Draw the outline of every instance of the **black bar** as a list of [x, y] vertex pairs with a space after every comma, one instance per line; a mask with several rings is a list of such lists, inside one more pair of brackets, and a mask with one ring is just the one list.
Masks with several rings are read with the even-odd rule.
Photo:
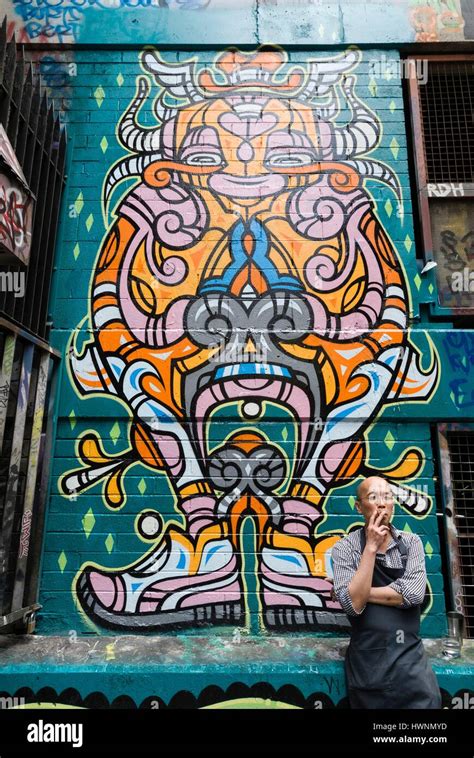
[[34, 164], [34, 158], [37, 139], [41, 98], [39, 77], [35, 78], [31, 107], [29, 116], [27, 144], [23, 166], [24, 174], [29, 186], [31, 186]]
[[3, 76], [7, 46], [7, 18], [5, 15], [0, 28], [0, 84], [3, 80]]
[[64, 171], [65, 139], [65, 131], [61, 129], [59, 116], [56, 121], [53, 137], [53, 150], [57, 153], [53, 168], [50, 173], [50, 188], [48, 192], [49, 202], [48, 206], [49, 210], [48, 232], [46, 238], [44, 273], [41, 292], [38, 291], [38, 333], [47, 339], [46, 325], [48, 309], [57, 233], [59, 224], [59, 214], [64, 183], [63, 175]]
[[23, 51], [20, 49], [19, 55], [16, 64], [13, 80], [13, 84], [11, 105], [7, 132], [11, 144], [16, 153], [16, 147], [19, 124], [20, 109], [22, 96], [24, 77], [24, 60]]
[[29, 118], [31, 109], [33, 94], [33, 81], [31, 64], [29, 65], [27, 71], [23, 87], [20, 109], [19, 129], [16, 147], [16, 155], [21, 166], [24, 166], [29, 125]]
[[45, 241], [44, 237], [45, 217], [47, 213], [49, 201], [47, 194], [51, 165], [51, 153], [53, 137], [53, 108], [48, 106], [46, 95], [44, 100], [47, 111], [45, 121], [45, 129], [41, 152], [41, 167], [37, 183], [30, 188], [37, 198], [32, 238], [33, 242], [26, 280], [26, 292], [31, 293], [29, 297], [24, 297], [22, 302], [15, 311], [15, 319], [29, 328], [32, 332], [38, 333], [37, 313], [34, 309], [35, 298], [34, 294], [38, 286], [42, 287], [42, 281], [44, 273], [44, 267]]
[[49, 288], [46, 283], [51, 278], [53, 260], [47, 255], [50, 247], [51, 221], [53, 210], [54, 185], [56, 177], [57, 149], [54, 151], [54, 143], [58, 138], [54, 116], [54, 108], [51, 104], [48, 116], [48, 155], [45, 167], [45, 176], [42, 182], [44, 201], [41, 232], [38, 237], [39, 245], [37, 272], [35, 279], [35, 286], [30, 301], [32, 330], [36, 333], [44, 336], [45, 326], [41, 319], [41, 309], [43, 293], [46, 288], [47, 292]]
[[[242, 756], [303, 755], [313, 758], [341, 755], [416, 756], [455, 756], [461, 758], [472, 757], [472, 736], [470, 732], [470, 712], [465, 710], [413, 711], [354, 711], [336, 708], [321, 710], [275, 708], [235, 710], [177, 709], [115, 710], [100, 709], [68, 710], [45, 708], [27, 711], [21, 708], [0, 710], [0, 746], [2, 758], [14, 755], [133, 755], [145, 753], [154, 756], [237, 755]], [[58, 723], [64, 725], [57, 733], [64, 741], [48, 741]]]
[[8, 124], [14, 79], [14, 72], [16, 64], [16, 44], [14, 39], [7, 43], [5, 61], [3, 71], [3, 80], [0, 85], [7, 97], [2, 97], [2, 103], [0, 109], [0, 122], [4, 125]]

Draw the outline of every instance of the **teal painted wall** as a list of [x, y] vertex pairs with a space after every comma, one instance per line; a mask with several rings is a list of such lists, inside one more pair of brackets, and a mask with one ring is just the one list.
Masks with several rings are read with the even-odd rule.
[[394, 44], [406, 42], [449, 42], [473, 38], [472, 11], [468, 0], [397, 0], [393, 2], [346, 0], [327, 2], [323, 0], [120, 0], [85, 0], [79, 4], [73, 0], [44, 3], [39, 0], [8, 0], [5, 9], [24, 42], [43, 43], [120, 44], [160, 44], [251, 45], [271, 41], [286, 45], [336, 45], [351, 42], [359, 44]]
[[[173, 527], [185, 539], [190, 527], [183, 515], [184, 496], [176, 485], [178, 476], [138, 461], [131, 441], [131, 417], [126, 403], [105, 393], [79, 396], [71, 370], [71, 337], [75, 335], [76, 367], [89, 338], [100, 337], [100, 329], [93, 327], [89, 288], [95, 276], [99, 253], [115, 220], [113, 215], [104, 223], [101, 189], [113, 164], [130, 154], [118, 140], [118, 124], [135, 96], [137, 76], [146, 77], [153, 92], [137, 116], [142, 125], [157, 126], [149, 104], [160, 88], [140, 64], [142, 50], [75, 50], [73, 61], [60, 62], [50, 78], [51, 93], [66, 101], [69, 145], [67, 189], [64, 197], [51, 308], [53, 323], [51, 342], [63, 355], [41, 586], [40, 633], [106, 633], [116, 619], [119, 631], [175, 632], [185, 622], [184, 634], [203, 633], [198, 624], [183, 618], [175, 625], [155, 612], [153, 625], [144, 613], [134, 612], [127, 623], [119, 599], [112, 613], [88, 613], [95, 596], [74, 581], [89, 576], [94, 565], [102, 576], [113, 576], [114, 588], [102, 579], [107, 604], [130, 566], [136, 566], [141, 582], [144, 577], [142, 555], [149, 550], [157, 558], [163, 536], [148, 539], [139, 534], [138, 517], [145, 511], [153, 511], [148, 530], [163, 521], [161, 534]], [[304, 515], [320, 514], [315, 534], [305, 538], [309, 550], [316, 550], [313, 571], [320, 569], [322, 609], [338, 614], [337, 606], [326, 605], [330, 540], [362, 521], [354, 506], [355, 487], [365, 472], [400, 468], [399, 477], [391, 475], [395, 486], [401, 482], [403, 498], [414, 493], [414, 502], [395, 505], [394, 526], [418, 533], [424, 543], [431, 598], [422, 620], [422, 635], [435, 637], [445, 632], [445, 606], [435, 499], [436, 466], [430, 424], [443, 420], [472, 417], [473, 395], [467, 379], [473, 359], [472, 332], [451, 332], [449, 323], [429, 323], [419, 306], [436, 298], [434, 278], [420, 275], [415, 247], [401, 82], [389, 72], [375, 78], [372, 63], [383, 51], [365, 50], [353, 69], [356, 98], [371, 111], [377, 134], [373, 145], [358, 159], [379, 161], [390, 178], [381, 183], [356, 172], [364, 198], [369, 199], [378, 229], [383, 229], [397, 252], [396, 270], [407, 293], [408, 331], [393, 325], [389, 331], [401, 333], [406, 349], [416, 357], [411, 378], [415, 390], [409, 403], [394, 378], [380, 401], [369, 397], [355, 425], [337, 421], [339, 439], [354, 442], [346, 457], [361, 443], [359, 462], [344, 479], [342, 471], [346, 456], [328, 455], [336, 463], [337, 473], [325, 480], [322, 496], [296, 490], [306, 475], [295, 441], [300, 430], [293, 414], [268, 402], [256, 424], [239, 416], [239, 399], [214, 414], [206, 435], [209, 457], [240, 431], [277, 451], [286, 465], [284, 481], [273, 489], [274, 501], [280, 504], [297, 497], [304, 503]], [[236, 529], [235, 542], [221, 534], [224, 552], [236, 554], [240, 600], [238, 616], [223, 608], [224, 619], [259, 636], [272, 630], [269, 600], [262, 594], [261, 524], [255, 503]], [[113, 486], [106, 497], [103, 478], [71, 495], [65, 491], [68, 474], [98, 471], [100, 456], [123, 471], [123, 502], [113, 504]], [[294, 610], [298, 575], [311, 581], [305, 555], [281, 525], [275, 532], [285, 535], [282, 549], [276, 537], [265, 536], [265, 549], [289, 553], [301, 568], [283, 575], [292, 589], [286, 610]], [[317, 438], [337, 409], [348, 407], [347, 387], [340, 377], [337, 402], [332, 401], [330, 372], [318, 375], [325, 401], [321, 417], [309, 419]], [[198, 72], [207, 66], [216, 75], [217, 52], [161, 52], [164, 65], [185, 63], [192, 55], [197, 65], [189, 80], [195, 85]], [[340, 51], [290, 52], [273, 82], [275, 92], [291, 68], [301, 69], [307, 75], [309, 59], [334, 58]], [[120, 218], [119, 203], [142, 180], [134, 175], [114, 188], [109, 209]], [[349, 114], [338, 79], [341, 113], [325, 118], [333, 130], [329, 149], [334, 150], [336, 129], [346, 124]], [[213, 213], [243, 217], [242, 204], [226, 200], [225, 212], [203, 191], [202, 195]], [[279, 631], [326, 631], [306, 617], [301, 622], [280, 620]], [[79, 440], [93, 433], [101, 449], [87, 448], [80, 457]], [[297, 110], [302, 99], [297, 93], [288, 98], [278, 94], [282, 114], [288, 101]], [[282, 271], [267, 258], [262, 270], [264, 277], [276, 268], [277, 286]], [[196, 446], [191, 413], [181, 425]], [[327, 352], [329, 362], [340, 369], [334, 342]], [[217, 575], [229, 582], [228, 564], [216, 564]], [[208, 470], [206, 495], [223, 499], [222, 491], [210, 488]], [[295, 279], [303, 283], [306, 263], [296, 265]], [[384, 51], [385, 60], [397, 62], [397, 51]], [[196, 260], [206, 265], [210, 243]], [[291, 353], [279, 350], [279, 358], [291, 365]], [[228, 603], [227, 590], [216, 589], [217, 597]], [[170, 95], [167, 105], [188, 107]], [[295, 239], [287, 241], [291, 255], [296, 255]], [[241, 71], [249, 66], [250, 56], [236, 66]], [[361, 279], [366, 285], [371, 273], [368, 265]], [[189, 248], [171, 253], [178, 257], [189, 255]], [[174, 141], [182, 140], [182, 125], [175, 133]], [[209, 635], [220, 620], [213, 615]], [[283, 215], [279, 235], [288, 229]], [[134, 591], [129, 584], [125, 595], [130, 599]], [[241, 159], [233, 155], [237, 173]], [[264, 232], [272, 222], [265, 215]], [[396, 196], [397, 183], [401, 194], [400, 205]], [[241, 484], [240, 498], [248, 497]], [[122, 263], [109, 267], [117, 273]], [[198, 265], [197, 274], [207, 281]], [[357, 366], [348, 368], [357, 375]]]

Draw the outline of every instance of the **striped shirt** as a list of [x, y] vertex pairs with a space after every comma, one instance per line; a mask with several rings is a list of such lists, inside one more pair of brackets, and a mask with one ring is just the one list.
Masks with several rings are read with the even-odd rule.
[[[398, 540], [402, 540], [407, 549], [407, 562], [403, 576], [386, 585], [392, 588], [402, 596], [404, 602], [397, 607], [404, 608], [419, 605], [423, 602], [425, 594], [427, 581], [424, 549], [423, 544], [419, 536], [415, 534], [398, 530], [390, 523], [392, 537], [385, 554], [377, 553], [376, 560], [380, 565], [389, 568], [403, 568], [402, 558], [398, 546]], [[355, 530], [335, 544], [332, 550], [332, 561], [334, 581], [334, 593], [346, 614], [353, 616], [358, 616], [365, 610], [365, 605], [359, 612], [354, 609], [348, 589], [353, 576], [359, 566], [362, 554], [362, 530]]]

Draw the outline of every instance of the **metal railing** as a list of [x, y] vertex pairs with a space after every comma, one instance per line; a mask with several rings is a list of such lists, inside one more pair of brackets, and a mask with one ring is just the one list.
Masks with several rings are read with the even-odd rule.
[[0, 348], [1, 352], [0, 397], [0, 628], [14, 626], [31, 630], [35, 612], [39, 607], [37, 602], [38, 582], [53, 426], [53, 406], [60, 355], [44, 342], [0, 318]]
[[20, 264], [1, 268], [6, 273], [25, 276], [24, 294], [20, 298], [9, 288], [0, 289], [0, 314], [47, 340], [47, 310], [53, 266], [53, 259], [64, 178], [66, 146], [66, 130], [60, 126], [59, 116], [55, 115], [53, 104], [49, 103], [46, 93], [42, 93], [40, 75], [34, 75], [31, 63], [26, 63], [22, 46], [16, 44], [15, 39], [7, 40], [6, 18], [0, 28], [0, 122], [4, 127], [30, 189], [36, 199], [33, 222], [32, 243], [29, 263], [25, 271]]
[[[51, 454], [54, 398], [60, 354], [48, 345], [48, 306], [61, 196], [64, 184], [66, 133], [42, 89], [40, 77], [25, 60], [22, 46], [7, 38], [6, 19], [0, 29], [0, 120], [35, 201], [29, 260], [26, 266], [22, 262], [2, 266], [2, 286], [0, 290], [0, 613], [0, 631], [33, 631], [38, 603], [38, 590], [49, 467]], [[21, 297], [9, 284], [16, 281], [21, 276], [23, 285]]]

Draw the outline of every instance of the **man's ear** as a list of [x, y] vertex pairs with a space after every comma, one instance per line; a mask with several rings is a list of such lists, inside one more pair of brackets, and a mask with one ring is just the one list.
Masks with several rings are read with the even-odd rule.
[[356, 499], [355, 502], [355, 506], [358, 512], [361, 513], [360, 505], [359, 500]]

